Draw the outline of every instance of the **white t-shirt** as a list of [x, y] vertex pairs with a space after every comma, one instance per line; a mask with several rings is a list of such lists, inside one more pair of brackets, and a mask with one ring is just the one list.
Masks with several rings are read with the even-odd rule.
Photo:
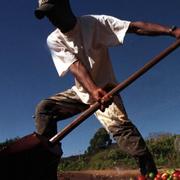
[[[82, 61], [85, 66], [90, 73], [93, 79], [97, 86], [102, 87], [109, 83], [116, 83], [116, 81], [109, 55], [108, 51], [108, 47], [114, 46], [119, 44], [123, 44], [124, 38], [129, 26], [130, 22], [121, 20], [111, 16], [103, 15], [87, 15], [76, 18], [78, 19], [76, 26], [69, 32], [63, 34], [58, 28], [50, 34], [47, 39], [47, 43], [49, 48], [56, 68], [59, 76], [63, 76], [68, 70], [71, 64], [78, 60]], [[75, 86], [72, 87], [73, 89], [84, 103], [90, 103], [89, 95], [87, 92], [75, 78]]]

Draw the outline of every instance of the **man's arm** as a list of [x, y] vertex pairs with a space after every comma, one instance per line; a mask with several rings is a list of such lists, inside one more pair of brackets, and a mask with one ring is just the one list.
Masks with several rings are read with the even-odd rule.
[[158, 24], [151, 23], [138, 21], [136, 22], [131, 22], [129, 26], [128, 32], [131, 33], [135, 33], [141, 35], [155, 36], [162, 35], [167, 35], [172, 36], [178, 38], [180, 38], [180, 28], [175, 28], [162, 25]]
[[93, 101], [97, 101], [101, 103], [101, 106], [100, 108], [103, 112], [107, 106], [111, 103], [111, 99], [112, 97], [107, 96], [107, 92], [105, 91], [101, 88], [96, 85], [87, 69], [85, 67], [79, 60], [77, 60], [70, 66], [70, 70], [71, 72], [76, 78], [79, 82], [86, 90], [90, 95]]

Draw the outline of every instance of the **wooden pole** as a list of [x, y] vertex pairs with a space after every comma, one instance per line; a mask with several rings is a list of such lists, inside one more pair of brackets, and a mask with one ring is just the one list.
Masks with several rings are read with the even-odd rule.
[[[178, 39], [167, 48], [160, 53], [143, 66], [143, 67], [134, 73], [128, 78], [121, 83], [119, 84], [109, 92], [108, 91], [108, 95], [114, 95], [118, 93], [134, 82], [134, 81], [140, 77], [150, 69], [158, 63], [164, 58], [169, 55], [169, 54], [180, 46], [180, 39]], [[49, 141], [51, 144], [55, 144], [59, 142], [61, 140], [74, 129], [78, 126], [84, 121], [91, 115], [100, 108], [100, 103], [98, 102], [96, 102], [86, 110], [78, 117], [74, 120], [61, 131], [51, 138]]]

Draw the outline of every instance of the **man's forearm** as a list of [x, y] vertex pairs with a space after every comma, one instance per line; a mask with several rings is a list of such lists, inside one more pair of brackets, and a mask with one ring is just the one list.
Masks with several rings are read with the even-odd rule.
[[86, 90], [89, 94], [92, 94], [94, 90], [96, 90], [98, 88], [92, 78], [90, 74], [84, 66], [80, 61], [78, 61], [74, 62], [70, 67], [70, 70], [71, 72], [79, 82]]
[[174, 32], [173, 34], [173, 29], [170, 27], [158, 24], [142, 22], [131, 22], [129, 28], [128, 32], [137, 33], [135, 34], [144, 35], [154, 36], [159, 35], [164, 35], [175, 36]]
[[92, 102], [94, 102], [98, 101], [100, 104], [100, 110], [103, 111], [112, 103], [112, 97], [109, 95], [108, 95], [106, 91], [105, 91], [100, 87], [96, 86], [96, 85], [92, 78], [90, 74], [85, 67], [80, 61], [76, 61], [70, 66], [70, 70], [71, 72], [79, 82], [87, 91], [90, 94]]

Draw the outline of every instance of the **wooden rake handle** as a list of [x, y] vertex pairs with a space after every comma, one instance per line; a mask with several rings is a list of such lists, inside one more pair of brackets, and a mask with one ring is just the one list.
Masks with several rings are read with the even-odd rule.
[[[142, 68], [138, 70], [130, 76], [125, 80], [119, 84], [109, 92], [108, 91], [108, 95], [114, 95], [126, 88], [128, 86], [145, 73], [150, 69], [164, 58], [169, 55], [169, 54], [180, 46], [180, 39], [178, 39], [167, 48], [165, 49], [160, 53], [143, 66]], [[68, 134], [78, 126], [84, 121], [91, 115], [100, 108], [100, 103], [98, 102], [96, 102], [86, 110], [79, 116], [68, 125], [61, 131], [59, 132], [48, 141], [52, 144], [55, 144], [59, 142], [61, 140]]]

